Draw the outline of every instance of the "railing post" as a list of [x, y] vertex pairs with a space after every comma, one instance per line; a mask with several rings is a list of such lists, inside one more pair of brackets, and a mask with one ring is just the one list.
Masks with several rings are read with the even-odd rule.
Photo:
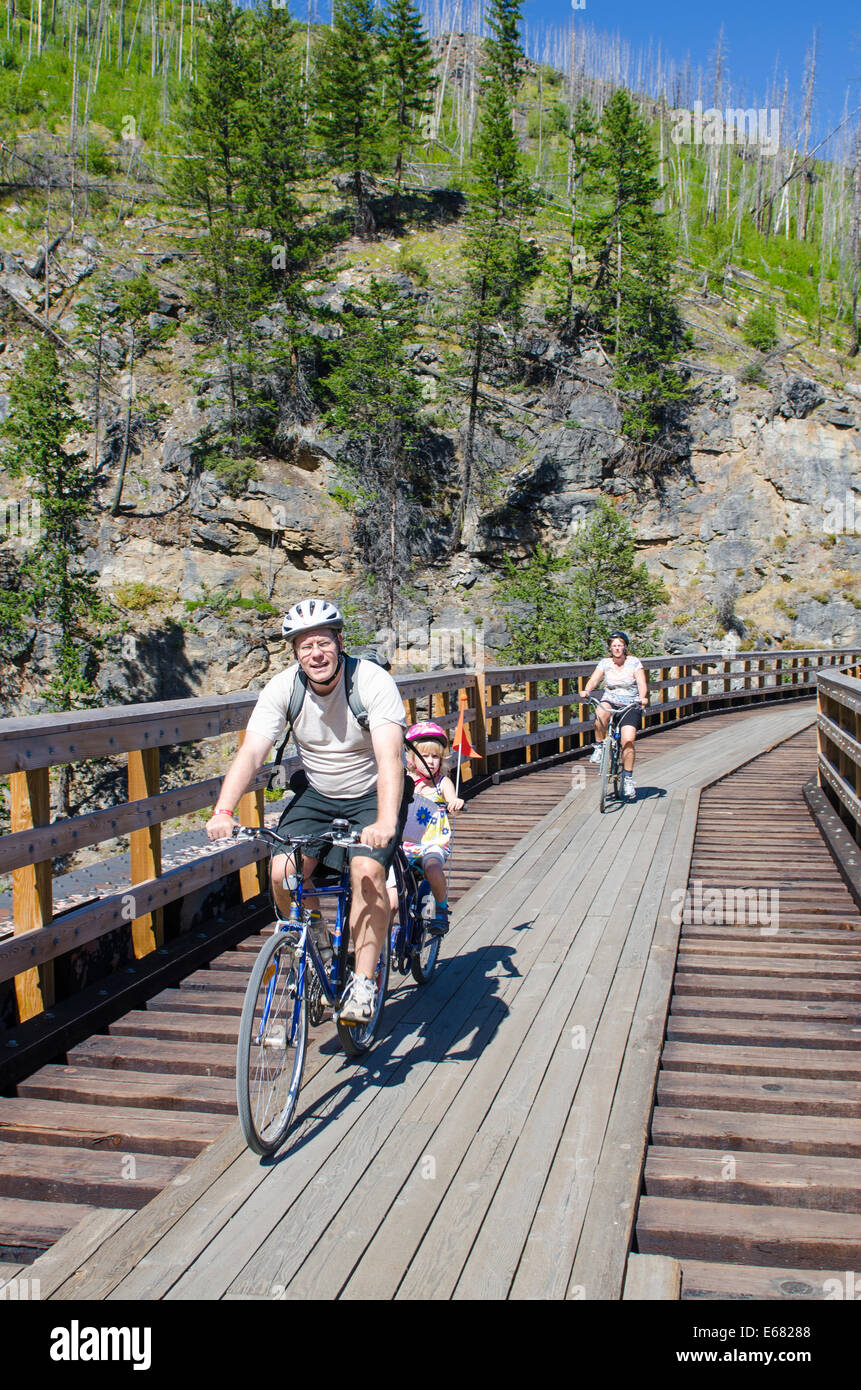
[[[488, 734], [488, 741], [498, 741], [501, 736], [501, 719], [499, 715], [492, 715], [487, 722]], [[496, 706], [502, 704], [501, 685], [490, 685], [489, 690], [489, 705]], [[488, 772], [500, 770], [502, 764], [502, 756], [500, 752], [488, 756]]]
[[[240, 824], [252, 827], [259, 827], [265, 825], [265, 800], [263, 788], [257, 788], [245, 793], [241, 798], [237, 810], [237, 818]], [[251, 864], [243, 865], [239, 872], [241, 897], [243, 902], [250, 900], [265, 890], [267, 859], [262, 859]], [[238, 736], [238, 747], [241, 748], [245, 738], [245, 731], [241, 731]]]
[[[538, 732], [538, 710], [527, 710], [526, 715], [526, 734]], [[527, 702], [537, 700], [538, 696], [538, 681], [527, 681], [525, 685], [525, 697]], [[536, 759], [537, 747], [533, 744], [528, 744], [525, 750], [525, 761], [529, 763]]]
[[[588, 717], [588, 705], [581, 700], [578, 705], [578, 720], [583, 723]], [[583, 690], [589, 679], [581, 675], [577, 677], [577, 688], [578, 694], [582, 695]], [[580, 729], [578, 736], [578, 744], [582, 749], [586, 744], [587, 735], [586, 730]]]
[[749, 692], [751, 691], [751, 678], [750, 673], [752, 664], [750, 659], [744, 659], [742, 663], [743, 679], [743, 690], [748, 693], [744, 703], [751, 703], [752, 698]]
[[474, 673], [475, 707], [476, 712], [473, 726], [474, 736], [472, 742], [475, 749], [479, 756], [481, 775], [486, 775], [488, 771], [486, 714], [487, 698], [484, 667], [477, 665]]
[[[571, 704], [561, 703], [559, 713], [558, 723], [563, 727], [570, 722]], [[558, 678], [558, 694], [562, 700], [569, 695], [571, 682], [569, 678]], [[571, 743], [571, 735], [562, 735], [558, 742], [558, 750], [561, 754], [567, 751]]]
[[[161, 874], [161, 823], [130, 832], [130, 861], [132, 894], [135, 884], [157, 877]], [[157, 795], [160, 789], [160, 760], [158, 747], [130, 751], [128, 755], [128, 794], [130, 802]], [[136, 958], [141, 958], [163, 944], [163, 909], [158, 908], [153, 911], [134, 918], [132, 925], [133, 944]]]
[[[13, 869], [13, 928], [15, 936], [45, 926], [53, 919], [51, 860]], [[50, 776], [48, 768], [10, 773], [10, 828], [12, 833], [50, 823]], [[14, 977], [19, 1019], [22, 1023], [42, 1012], [45, 1006], [53, 1003], [53, 960], [40, 967], [25, 971]]]

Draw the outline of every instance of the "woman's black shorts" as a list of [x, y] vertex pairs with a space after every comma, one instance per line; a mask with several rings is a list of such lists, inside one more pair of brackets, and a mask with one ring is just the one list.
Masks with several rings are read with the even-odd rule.
[[[642, 726], [642, 719], [643, 711], [641, 706], [637, 705], [636, 707], [628, 710], [618, 722], [620, 728], [632, 727], [636, 730], [640, 730]], [[601, 704], [602, 712], [607, 712], [608, 708], [608, 704]]]

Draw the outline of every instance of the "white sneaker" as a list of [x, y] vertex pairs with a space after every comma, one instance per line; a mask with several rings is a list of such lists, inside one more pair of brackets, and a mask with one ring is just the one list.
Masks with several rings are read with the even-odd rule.
[[338, 1007], [337, 1015], [339, 1022], [360, 1024], [369, 1022], [373, 1015], [376, 999], [376, 985], [373, 981], [361, 975], [352, 974]]
[[601, 743], [597, 743], [594, 748], [592, 753], [588, 761], [592, 764], [599, 764], [601, 760], [602, 745]]
[[625, 798], [632, 800], [636, 799], [636, 787], [632, 774], [623, 774], [622, 793]]

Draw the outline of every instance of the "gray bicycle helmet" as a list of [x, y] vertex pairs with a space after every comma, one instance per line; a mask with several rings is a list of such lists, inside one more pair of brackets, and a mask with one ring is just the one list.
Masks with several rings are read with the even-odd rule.
[[299, 601], [287, 612], [282, 623], [282, 634], [285, 639], [292, 641], [304, 632], [321, 627], [328, 627], [340, 632], [343, 626], [343, 619], [337, 607], [326, 599], [312, 598]]

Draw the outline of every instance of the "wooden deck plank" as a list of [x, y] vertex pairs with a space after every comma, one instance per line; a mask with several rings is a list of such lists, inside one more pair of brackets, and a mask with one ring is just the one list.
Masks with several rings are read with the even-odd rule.
[[107, 1239], [114, 1235], [132, 1214], [132, 1208], [81, 1208], [81, 1219], [68, 1229], [62, 1237], [21, 1272], [39, 1280], [41, 1299], [49, 1298], [79, 1265], [94, 1254]]

